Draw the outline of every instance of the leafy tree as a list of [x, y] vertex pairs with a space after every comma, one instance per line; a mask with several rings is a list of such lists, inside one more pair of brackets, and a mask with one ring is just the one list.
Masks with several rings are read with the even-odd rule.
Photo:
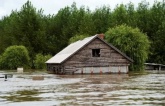
[[165, 11], [164, 13], [165, 9], [165, 2], [164, 0], [161, 2], [155, 1], [152, 7], [151, 7], [149, 12], [150, 12], [148, 21], [149, 25], [148, 36], [149, 36], [152, 43], [151, 44], [151, 53], [153, 53], [149, 55], [148, 63], [149, 62], [153, 62], [163, 64], [165, 64], [165, 54], [164, 56], [165, 49], [164, 51], [165, 45], [165, 34], [164, 36], [165, 28], [164, 30], [165, 26]]
[[92, 19], [92, 16], [90, 11], [87, 11], [89, 12], [85, 12], [87, 13], [85, 14], [80, 22], [79, 29], [79, 33], [82, 34], [87, 34], [91, 35], [95, 34], [96, 31], [94, 23]]
[[131, 1], [127, 6], [126, 4], [127, 12], [126, 10], [127, 14], [127, 23], [126, 24], [132, 27], [136, 27], [137, 25], [136, 26], [137, 20], [136, 16], [137, 18], [137, 14], [133, 3]]
[[139, 71], [144, 69], [144, 64], [146, 60], [148, 57], [150, 44], [147, 36], [143, 33], [137, 28], [132, 29], [134, 28], [128, 26], [124, 24], [124, 25], [117, 26], [113, 28], [110, 28], [106, 33], [106, 40], [110, 43], [111, 43], [128, 56], [134, 60], [134, 62], [132, 66], [131, 65], [131, 70], [134, 70]]
[[[65, 7], [65, 8], [59, 10], [57, 14], [56, 15], [51, 17], [49, 21], [48, 28], [50, 29], [47, 29], [47, 39], [50, 49], [53, 55], [54, 54], [58, 52], [63, 48], [66, 46], [67, 46], [68, 39], [71, 37], [68, 37], [72, 35], [67, 31], [72, 31], [67, 29], [70, 27], [66, 24], [69, 22], [69, 18], [71, 13], [70, 14], [70, 9], [69, 7]], [[56, 49], [53, 49], [54, 48]]]
[[154, 60], [150, 60], [150, 61], [162, 64], [165, 64], [165, 34], [164, 36], [165, 30], [165, 21], [163, 21], [161, 25], [160, 24], [159, 29], [156, 33], [157, 36], [154, 36], [154, 40], [155, 40], [152, 44], [153, 46], [152, 51], [153, 51], [151, 56], [152, 57], [150, 58]]
[[[147, 35], [151, 43], [152, 48], [150, 48], [151, 54], [150, 52], [149, 58], [146, 62], [165, 63], [164, 54], [162, 53], [164, 41], [163, 42], [164, 37], [163, 32], [164, 34], [164, 30], [165, 12], [165, 4], [164, 0], [160, 2], [161, 1], [155, 1], [151, 7], [145, 0], [138, 4], [137, 8], [135, 8], [133, 3], [129, 3], [125, 5], [119, 3], [113, 11], [109, 6], [103, 6], [92, 11], [87, 7], [81, 6], [79, 9], [74, 1], [71, 6], [67, 6], [58, 10], [57, 14], [49, 15], [43, 15], [43, 9], [38, 10], [33, 6], [29, 0], [22, 6], [21, 10], [13, 10], [9, 16], [4, 16], [0, 21], [0, 54], [2, 54], [7, 47], [14, 45], [21, 45], [25, 46], [28, 50], [31, 58], [31, 64], [33, 65], [36, 54], [40, 53], [45, 54], [50, 54], [54, 55], [62, 49], [67, 46], [70, 39], [76, 39], [86, 34], [89, 35], [93, 35], [97, 33], [105, 33], [108, 29], [119, 25], [126, 24], [131, 27], [134, 28], [138, 27], [141, 31]], [[158, 49], [159, 42], [162, 44], [162, 48]]]
[[90, 35], [85, 34], [83, 35], [76, 35], [70, 38], [69, 40], [69, 44], [70, 44], [79, 40], [81, 40], [89, 36]]
[[149, 33], [148, 33], [150, 28], [149, 23], [150, 19], [150, 15], [149, 12], [150, 14], [149, 7], [149, 3], [145, 1], [143, 1], [140, 3], [139, 4], [137, 8], [136, 13], [137, 22], [136, 23], [139, 29], [144, 33], [145, 33], [150, 37]]
[[40, 54], [37, 54], [35, 58], [34, 65], [36, 69], [46, 69], [46, 65], [45, 62], [53, 56], [49, 55], [43, 55], [39, 53]]
[[1, 70], [2, 69], [16, 69], [18, 67], [27, 67], [29, 64], [29, 58], [30, 60], [28, 50], [23, 46], [15, 46], [17, 45], [8, 47], [2, 55], [0, 61]]
[[43, 11], [42, 9], [38, 11], [34, 8], [30, 1], [27, 1], [22, 7], [20, 11], [14, 10], [16, 11], [12, 11], [11, 15], [9, 17], [5, 18], [6, 22], [4, 21], [5, 22], [3, 30], [3, 34], [0, 36], [3, 36], [3, 42], [6, 42], [3, 47], [7, 48], [8, 46], [15, 45], [22, 45], [26, 47], [28, 49], [30, 57], [31, 57], [31, 64], [33, 64], [33, 61], [36, 53], [40, 52], [45, 53], [43, 52], [47, 52], [45, 49], [47, 45], [45, 44], [46, 40], [45, 27], [46, 27], [43, 21], [43, 14], [42, 16]]
[[127, 17], [127, 13], [126, 6], [123, 4], [119, 4], [121, 5], [117, 5], [117, 6], [114, 10], [112, 14], [113, 26], [124, 24], [126, 24], [128, 19]]
[[107, 31], [109, 27], [111, 27], [113, 22], [112, 21], [112, 15], [110, 7], [106, 6], [103, 6], [103, 7], [95, 9], [94, 13], [93, 11], [92, 14], [92, 19], [94, 23], [95, 29], [95, 34], [98, 33], [103, 33]]

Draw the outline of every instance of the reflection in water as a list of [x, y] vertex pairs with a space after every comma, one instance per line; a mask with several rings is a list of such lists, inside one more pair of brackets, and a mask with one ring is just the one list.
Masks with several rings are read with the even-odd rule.
[[165, 105], [165, 73], [152, 73], [148, 74], [130, 74], [132, 75], [124, 74], [119, 74], [97, 75], [56, 75], [44, 74], [44, 80], [40, 81], [32, 81], [32, 74], [16, 74], [14, 78], [10, 80], [5, 82], [2, 80], [0, 80], [1, 85], [0, 86], [0, 105], [16, 106], [20, 105], [29, 106], [29, 105], [34, 106], [38, 105], [42, 106], [65, 105], [76, 105], [74, 106], [80, 105], [84, 106], [85, 105], [97, 105], [95, 106], [104, 105], [160, 105]]

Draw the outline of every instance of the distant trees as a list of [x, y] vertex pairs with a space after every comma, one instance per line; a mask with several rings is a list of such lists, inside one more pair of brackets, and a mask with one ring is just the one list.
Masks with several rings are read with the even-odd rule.
[[0, 58], [0, 68], [3, 69], [16, 69], [18, 67], [28, 67], [29, 65], [29, 61], [30, 59], [28, 51], [24, 46], [18, 46], [14, 45], [16, 46], [11, 46], [7, 48]]
[[[68, 43], [75, 41], [74, 39], [80, 38], [82, 37], [77, 35], [88, 35], [88, 36], [107, 32], [108, 29], [117, 26], [125, 24], [133, 28], [139, 28], [139, 30], [147, 35], [151, 43], [150, 53], [147, 62], [161, 63], [165, 64], [164, 50], [165, 46], [165, 41], [164, 43], [165, 35], [163, 34], [165, 31], [164, 27], [165, 19], [165, 1], [160, 2], [156, 1], [151, 7], [147, 1], [143, 1], [135, 8], [134, 3], [125, 4], [127, 5], [122, 4], [118, 4], [113, 10], [108, 6], [103, 6], [92, 11], [88, 8], [82, 6], [79, 8], [77, 7], [75, 2], [70, 6], [65, 7], [60, 9], [57, 14], [51, 15], [44, 15], [42, 9], [38, 10], [32, 5], [30, 1], [27, 1], [20, 10], [15, 10], [8, 16], [3, 17], [0, 21], [0, 54], [2, 55], [6, 48], [13, 45], [22, 45], [26, 47], [29, 52], [31, 65], [34, 66], [34, 62], [36, 54], [40, 53], [44, 55], [49, 54], [53, 55], [55, 54], [68, 45]], [[159, 49], [158, 47], [160, 43], [161, 47]]]
[[117, 26], [113, 28], [110, 28], [106, 33], [106, 40], [110, 43], [111, 43], [116, 47], [123, 52], [128, 56], [134, 60], [134, 62], [131, 68], [131, 70], [135, 70], [139, 71], [144, 69], [144, 63], [148, 57], [150, 44], [148, 39], [147, 35], [141, 32], [140, 31], [138, 28], [132, 28], [124, 24], [124, 25]]

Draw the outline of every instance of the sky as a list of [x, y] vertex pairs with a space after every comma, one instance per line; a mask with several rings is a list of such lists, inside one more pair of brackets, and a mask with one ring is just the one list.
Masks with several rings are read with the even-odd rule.
[[[109, 6], [112, 8], [110, 9], [114, 9], [117, 4], [122, 4], [120, 3], [127, 4], [130, 2], [131, 2], [136, 6], [143, 0], [28, 0], [31, 1], [34, 7], [38, 9], [38, 10], [42, 8], [44, 10], [44, 14], [46, 15], [51, 14], [55, 14], [62, 8], [63, 8], [67, 6], [72, 6], [70, 5], [74, 2], [76, 2], [77, 7], [83, 6], [82, 5], [86, 7], [88, 6], [90, 10], [94, 10], [95, 8], [100, 7], [104, 5]], [[23, 4], [24, 4], [28, 1], [26, 0], [0, 0], [0, 20], [3, 16], [10, 15], [11, 11], [14, 10], [20, 10]], [[145, 0], [151, 5], [153, 4], [155, 0]], [[159, 1], [163, 1], [161, 0], [156, 0]]]

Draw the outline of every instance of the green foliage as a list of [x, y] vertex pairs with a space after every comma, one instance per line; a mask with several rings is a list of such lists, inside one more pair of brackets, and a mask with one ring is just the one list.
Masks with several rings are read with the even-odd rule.
[[113, 20], [114, 22], [113, 21], [114, 25], [120, 25], [124, 23], [127, 23], [127, 18], [128, 20], [127, 16], [127, 12], [126, 8], [124, 4], [122, 4], [118, 6], [117, 4], [117, 6], [114, 10], [112, 17], [113, 15]]
[[111, 10], [109, 6], [103, 6], [103, 7], [95, 9], [95, 10], [92, 14], [92, 20], [93, 18], [94, 26], [91, 28], [95, 27], [95, 33], [93, 34], [99, 33], [103, 33], [107, 31], [109, 27], [113, 26], [112, 25], [112, 21], [111, 23], [112, 17], [112, 15]]
[[2, 69], [2, 56], [0, 54], [0, 69]]
[[29, 54], [27, 50], [24, 46], [18, 46], [14, 45], [16, 46], [11, 46], [7, 48], [0, 58], [0, 63], [1, 69], [16, 69], [18, 67], [27, 67], [29, 65], [29, 61], [30, 57], [29, 59]]
[[156, 33], [157, 36], [154, 37], [154, 41], [155, 40], [152, 45], [156, 47], [152, 48], [153, 52], [152, 51], [153, 55], [151, 57], [155, 59], [155, 60], [153, 61], [161, 64], [165, 64], [165, 60], [164, 62], [165, 58], [165, 34], [164, 36], [165, 32], [165, 29], [164, 31], [165, 27], [165, 21], [163, 22], [162, 23], [159, 27], [158, 31]]
[[49, 55], [43, 55], [39, 53], [40, 54], [37, 54], [35, 58], [34, 65], [36, 69], [46, 69], [46, 65], [45, 62], [53, 56]]
[[90, 35], [85, 34], [83, 35], [76, 35], [70, 38], [69, 40], [69, 44], [73, 43], [79, 40], [81, 40], [89, 36]]
[[[157, 1], [156, 0], [152, 6], [144, 0], [138, 4], [137, 8], [135, 8], [134, 4], [130, 2], [130, 3], [125, 5], [123, 4], [118, 4], [113, 10], [108, 6], [103, 6], [92, 11], [84, 6], [82, 6], [79, 8], [77, 7], [75, 1], [71, 6], [67, 6], [58, 10], [57, 14], [51, 15], [44, 15], [42, 9], [38, 10], [34, 7], [30, 1], [28, 0], [22, 7], [20, 10], [13, 10], [9, 16], [4, 16], [0, 21], [0, 55], [4, 52], [7, 47], [14, 45], [21, 45], [25, 46], [28, 50], [31, 58], [31, 62], [32, 66], [34, 66], [33, 62], [36, 54], [40, 53], [45, 54], [49, 54], [53, 55], [57, 53], [67, 46], [69, 41], [71, 42], [81, 39], [81, 35], [94, 35], [98, 33], [105, 33], [108, 29], [119, 25], [126, 24], [134, 28], [139, 28], [143, 33], [147, 34], [148, 37], [151, 43], [152, 48], [150, 50], [151, 52], [147, 61], [148, 62], [165, 63], [165, 60], [163, 52], [165, 47], [164, 40], [165, 35], [163, 34], [165, 31], [164, 25], [165, 19], [165, 4], [164, 0], [161, 2]], [[161, 47], [159, 49], [158, 47], [160, 43]], [[72, 41], [71, 39], [76, 39]]]
[[134, 60], [134, 62], [131, 68], [131, 70], [134, 70], [139, 71], [144, 70], [144, 63], [148, 57], [150, 44], [147, 35], [143, 33], [137, 28], [132, 28], [124, 24], [124, 25], [117, 26], [113, 28], [110, 28], [106, 33], [106, 40], [110, 43], [111, 43], [116, 47], [123, 52], [128, 56]]

